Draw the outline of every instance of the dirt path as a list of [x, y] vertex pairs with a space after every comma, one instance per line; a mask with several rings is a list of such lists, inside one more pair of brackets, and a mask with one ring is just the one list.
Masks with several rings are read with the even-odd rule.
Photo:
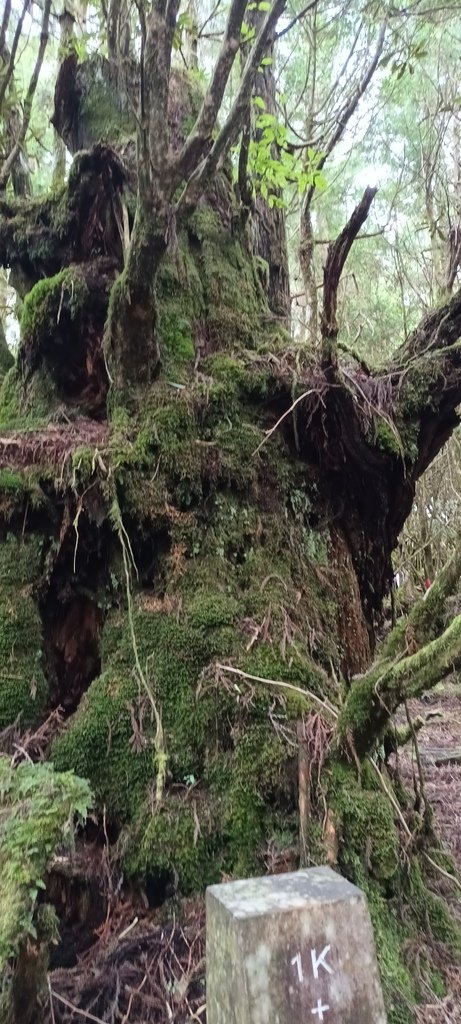
[[[436, 831], [442, 843], [453, 856], [461, 876], [461, 763], [457, 763], [457, 759], [461, 760], [461, 693], [454, 687], [448, 686], [422, 700], [410, 702], [409, 709], [413, 719], [419, 716], [427, 720], [418, 738], [421, 766], [427, 798], [434, 812]], [[450, 992], [445, 999], [431, 1002], [417, 1010], [417, 1024], [461, 1024], [461, 970], [454, 968], [446, 973]], [[402, 760], [402, 768], [407, 784], [411, 786], [413, 772], [418, 778], [418, 766], [409, 746]], [[461, 924], [461, 902], [456, 899], [449, 899], [454, 913]]]

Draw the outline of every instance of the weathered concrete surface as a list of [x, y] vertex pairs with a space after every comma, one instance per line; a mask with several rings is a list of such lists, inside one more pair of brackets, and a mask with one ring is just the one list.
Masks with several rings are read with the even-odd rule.
[[207, 891], [207, 1024], [386, 1024], [371, 924], [364, 893], [326, 866], [291, 873], [212, 886]]

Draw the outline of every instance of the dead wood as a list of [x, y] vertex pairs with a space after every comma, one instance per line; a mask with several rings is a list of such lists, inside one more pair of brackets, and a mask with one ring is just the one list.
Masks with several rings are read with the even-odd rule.
[[322, 365], [326, 367], [337, 363], [336, 340], [339, 328], [337, 317], [337, 305], [338, 289], [341, 276], [348, 255], [355, 239], [368, 216], [371, 205], [378, 189], [367, 187], [360, 202], [356, 207], [344, 228], [333, 243], [329, 244], [326, 263], [324, 269], [323, 309], [321, 317], [322, 351]]

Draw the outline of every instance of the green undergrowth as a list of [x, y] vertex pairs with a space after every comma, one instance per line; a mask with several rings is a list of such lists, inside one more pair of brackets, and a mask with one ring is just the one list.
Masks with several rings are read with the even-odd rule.
[[[13, 768], [9, 758], [0, 756], [0, 1014], [2, 1020], [10, 1020], [9, 1007], [15, 966], [32, 990], [46, 983], [46, 948], [49, 941], [58, 939], [58, 923], [53, 909], [45, 904], [38, 905], [38, 898], [45, 888], [44, 878], [50, 858], [59, 844], [69, 845], [73, 840], [75, 816], [81, 823], [87, 815], [92, 799], [87, 782], [74, 776], [71, 772], [63, 774], [55, 773], [51, 764], [32, 764], [26, 761]], [[36, 941], [36, 953], [29, 956], [29, 943]]]

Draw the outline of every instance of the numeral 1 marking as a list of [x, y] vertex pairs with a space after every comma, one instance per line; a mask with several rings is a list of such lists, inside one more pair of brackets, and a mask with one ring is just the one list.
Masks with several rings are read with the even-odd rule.
[[298, 976], [298, 980], [301, 984], [303, 982], [304, 978], [301, 960], [301, 954], [298, 952], [291, 960], [291, 965], [296, 966]]

